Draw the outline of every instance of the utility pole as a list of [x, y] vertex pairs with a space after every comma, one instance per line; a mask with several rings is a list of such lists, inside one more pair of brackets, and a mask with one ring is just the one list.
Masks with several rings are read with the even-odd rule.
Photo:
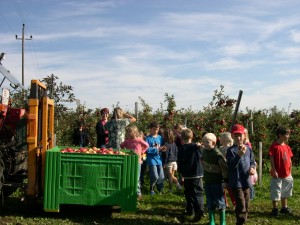
[[24, 37], [25, 29], [25, 24], [23, 24], [22, 33], [22, 37], [20, 38], [18, 38], [18, 35], [15, 35], [16, 39], [18, 40], [22, 40], [22, 84], [24, 87], [24, 41], [27, 40], [32, 40], [32, 36], [31, 34], [30, 38], [26, 38]]

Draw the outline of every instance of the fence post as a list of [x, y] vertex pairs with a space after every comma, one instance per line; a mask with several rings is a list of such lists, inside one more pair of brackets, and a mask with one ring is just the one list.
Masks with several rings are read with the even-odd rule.
[[138, 123], [138, 102], [135, 102], [135, 116]]
[[258, 178], [258, 182], [261, 187], [262, 184], [262, 162], [263, 164], [262, 159], [262, 142], [259, 142], [259, 171]]

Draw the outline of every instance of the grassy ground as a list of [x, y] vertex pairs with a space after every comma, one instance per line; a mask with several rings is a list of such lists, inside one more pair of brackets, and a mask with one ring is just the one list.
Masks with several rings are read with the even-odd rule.
[[[5, 208], [1, 211], [0, 220], [0, 225], [5, 224], [7, 225], [44, 224], [76, 225], [74, 224], [109, 225], [125, 224], [136, 225], [141, 224], [145, 225], [172, 224], [189, 224], [184, 221], [183, 214], [185, 202], [184, 196], [182, 192], [179, 193], [167, 194], [151, 196], [145, 193], [142, 200], [138, 202], [138, 210], [134, 213], [126, 213], [111, 209], [110, 207], [97, 207], [75, 206], [71, 205], [61, 206], [61, 213], [45, 213], [42, 209], [42, 204], [26, 201], [22, 203], [18, 197], [11, 197], [6, 201]], [[277, 218], [270, 217], [271, 203], [269, 199], [269, 176], [266, 172], [263, 177], [263, 181], [261, 186], [256, 185], [256, 195], [254, 200], [250, 204], [250, 211], [248, 225], [283, 225], [298, 224], [300, 219], [299, 195], [300, 189], [300, 169], [294, 168], [293, 174], [294, 180], [294, 190], [292, 198], [289, 199], [289, 206], [293, 211], [294, 215], [290, 216], [285, 216], [281, 215]], [[235, 218], [233, 208], [228, 208], [226, 216], [227, 225], [235, 225]], [[208, 224], [208, 214], [197, 224]], [[219, 224], [218, 215], [215, 222]]]

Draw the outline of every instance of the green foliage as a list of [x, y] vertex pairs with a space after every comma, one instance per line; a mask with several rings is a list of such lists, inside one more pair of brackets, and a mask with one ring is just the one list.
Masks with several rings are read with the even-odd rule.
[[[257, 150], [261, 141], [263, 148], [263, 157], [268, 159], [268, 148], [276, 138], [275, 133], [277, 126], [282, 125], [289, 127], [291, 130], [289, 144], [292, 148], [295, 156], [293, 160], [298, 163], [300, 156], [300, 143], [299, 139], [300, 131], [300, 111], [294, 109], [289, 116], [284, 110], [280, 110], [275, 106], [270, 109], [251, 110], [247, 108], [244, 112], [240, 110], [237, 114], [235, 121], [232, 121], [235, 107], [236, 107], [237, 100], [225, 94], [224, 86], [221, 85], [219, 89], [215, 90], [212, 94], [212, 100], [201, 111], [195, 111], [190, 108], [185, 108], [177, 109], [174, 95], [170, 95], [166, 92], [164, 96], [165, 109], [162, 103], [160, 107], [155, 112], [143, 98], [139, 97], [139, 108], [137, 114], [137, 125], [146, 135], [149, 131], [148, 127], [151, 121], [156, 121], [164, 128], [173, 128], [175, 124], [184, 124], [194, 132], [194, 141], [201, 141], [203, 135], [208, 132], [213, 132], [218, 138], [221, 132], [230, 130], [231, 124], [236, 123], [242, 123], [249, 131], [250, 140], [254, 150]], [[85, 126], [88, 132], [91, 146], [96, 146], [96, 141], [95, 126], [100, 117], [100, 109], [86, 109], [85, 105], [80, 104], [80, 100], [76, 99], [71, 86], [58, 82], [59, 77], [52, 75], [41, 80], [47, 87], [49, 95], [52, 95], [55, 103], [55, 121], [56, 143], [59, 145], [73, 145], [74, 131], [81, 124]], [[26, 107], [27, 99], [23, 97], [28, 95], [28, 89], [23, 92], [18, 91], [12, 95], [12, 105], [16, 107]], [[77, 107], [74, 109], [70, 109], [64, 104], [67, 102], [73, 102], [77, 101]]]

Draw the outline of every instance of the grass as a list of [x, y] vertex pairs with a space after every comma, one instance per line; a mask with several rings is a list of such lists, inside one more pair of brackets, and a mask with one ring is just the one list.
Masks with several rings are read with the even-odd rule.
[[[18, 197], [9, 197], [6, 202], [5, 207], [1, 212], [0, 219], [0, 225], [48, 224], [71, 225], [83, 224], [90, 225], [111, 225], [124, 224], [136, 225], [140, 224], [147, 225], [172, 224], [189, 224], [184, 221], [183, 214], [185, 203], [183, 192], [151, 196], [144, 192], [143, 199], [138, 202], [138, 210], [134, 213], [126, 213], [111, 209], [111, 207], [96, 206], [92, 207], [83, 206], [65, 205], [61, 206], [61, 213], [45, 213], [42, 209], [42, 204], [34, 201], [27, 201], [21, 202]], [[289, 206], [293, 211], [293, 216], [285, 216], [281, 215], [277, 218], [270, 217], [271, 206], [271, 202], [269, 198], [269, 184], [270, 178], [267, 172], [263, 175], [262, 185], [255, 185], [256, 194], [254, 200], [250, 202], [250, 208], [249, 219], [247, 225], [287, 225], [298, 224], [300, 219], [299, 199], [300, 185], [300, 170], [295, 167], [293, 171], [294, 183], [294, 187], [293, 196], [288, 200]], [[235, 217], [233, 209], [229, 208], [226, 213], [226, 217], [227, 225], [235, 224]], [[208, 216], [207, 215], [197, 224], [208, 224]], [[217, 215], [216, 217], [216, 224], [220, 223]]]

